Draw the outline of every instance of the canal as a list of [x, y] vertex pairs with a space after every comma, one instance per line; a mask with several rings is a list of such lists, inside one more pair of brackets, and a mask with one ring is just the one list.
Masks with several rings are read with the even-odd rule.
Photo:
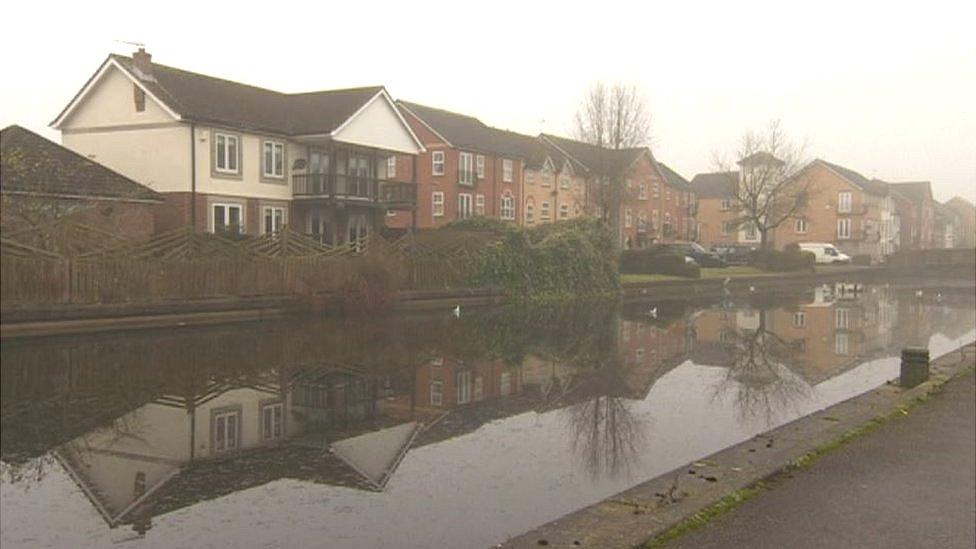
[[976, 339], [976, 305], [972, 285], [953, 290], [937, 285], [851, 283], [815, 286], [786, 295], [754, 295], [707, 302], [665, 301], [532, 310], [476, 309], [364, 320], [298, 319], [233, 326], [7, 341], [2, 343], [2, 446], [0, 450], [0, 543], [5, 547], [487, 547], [800, 417], [875, 388], [898, 376], [898, 354], [905, 345], [926, 345], [934, 358]]

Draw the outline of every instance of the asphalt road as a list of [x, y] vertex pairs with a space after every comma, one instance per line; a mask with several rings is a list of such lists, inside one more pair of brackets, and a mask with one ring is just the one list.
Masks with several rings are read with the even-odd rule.
[[972, 371], [946, 384], [945, 391], [914, 408], [908, 415], [891, 420], [872, 432], [820, 458], [804, 470], [707, 525], [672, 542], [668, 547], [685, 548], [944, 548], [976, 548], [976, 379]]

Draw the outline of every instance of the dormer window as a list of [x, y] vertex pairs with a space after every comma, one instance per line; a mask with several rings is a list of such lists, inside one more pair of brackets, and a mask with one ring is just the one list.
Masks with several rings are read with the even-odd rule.
[[145, 93], [142, 88], [135, 84], [133, 84], [133, 94], [134, 104], [136, 112], [145, 112], [146, 98]]

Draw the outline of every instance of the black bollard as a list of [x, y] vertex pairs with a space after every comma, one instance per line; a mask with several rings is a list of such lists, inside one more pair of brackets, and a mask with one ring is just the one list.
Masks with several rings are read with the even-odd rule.
[[929, 353], [928, 348], [912, 347], [902, 349], [901, 360], [900, 377], [899, 382], [900, 386], [906, 388], [912, 388], [928, 380], [929, 376]]

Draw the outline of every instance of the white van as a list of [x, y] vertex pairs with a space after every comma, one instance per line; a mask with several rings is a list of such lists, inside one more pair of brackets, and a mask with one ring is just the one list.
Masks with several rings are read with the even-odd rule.
[[839, 251], [833, 244], [825, 243], [800, 243], [799, 247], [801, 251], [812, 252], [815, 256], [815, 263], [820, 264], [847, 264], [851, 263], [851, 257]]

